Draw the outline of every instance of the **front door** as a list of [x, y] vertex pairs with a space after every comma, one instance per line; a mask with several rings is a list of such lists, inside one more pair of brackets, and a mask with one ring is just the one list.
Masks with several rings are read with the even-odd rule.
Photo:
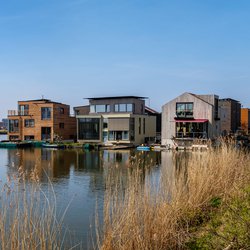
[[42, 127], [41, 130], [41, 138], [42, 140], [46, 140], [51, 141], [51, 127]]

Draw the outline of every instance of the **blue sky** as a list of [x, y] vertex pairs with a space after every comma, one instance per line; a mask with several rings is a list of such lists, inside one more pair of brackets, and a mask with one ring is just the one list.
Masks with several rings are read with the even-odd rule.
[[229, 97], [240, 100], [245, 107], [250, 107], [250, 0], [171, 0], [35, 0], [16, 0], [0, 1], [0, 119], [7, 115], [7, 109], [16, 109], [17, 100], [34, 99], [43, 97], [75, 106], [86, 104], [84, 97], [91, 97], [121, 95], [137, 95], [150, 97], [150, 106], [160, 111], [162, 105], [178, 95], [186, 91], [201, 94], [218, 94], [221, 98]]

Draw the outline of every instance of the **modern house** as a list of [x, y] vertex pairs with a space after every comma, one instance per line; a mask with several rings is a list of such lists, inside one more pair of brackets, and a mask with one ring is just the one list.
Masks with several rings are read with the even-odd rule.
[[250, 109], [248, 108], [241, 108], [241, 129], [245, 131], [248, 134], [250, 130]]
[[118, 96], [114, 97], [110, 97], [88, 98], [89, 102], [88, 106], [75, 107], [74, 109], [77, 121], [77, 141], [85, 143], [116, 144], [118, 143], [127, 144], [133, 144], [135, 145], [144, 143], [155, 140], [156, 134], [156, 118], [157, 117], [145, 114], [145, 97], [131, 96]]
[[219, 102], [220, 113], [221, 123], [221, 131], [223, 135], [226, 135], [230, 133], [235, 133], [241, 126], [241, 103], [238, 101], [230, 98], [226, 98], [224, 99], [220, 99]]
[[63, 140], [72, 140], [76, 138], [76, 121], [75, 117], [70, 117], [70, 106], [68, 105], [56, 102], [46, 99], [40, 99], [36, 100], [18, 101], [18, 110], [8, 110], [9, 128], [9, 133], [8, 131], [9, 140], [45, 140], [52, 141], [56, 138], [59, 138]]
[[212, 139], [220, 135], [220, 127], [219, 108], [218, 104], [219, 98], [217, 95], [198, 95], [186, 92], [166, 104], [162, 108], [162, 145], [166, 145], [173, 146], [174, 144], [173, 139], [177, 140], [187, 140], [192, 141], [195, 139]]

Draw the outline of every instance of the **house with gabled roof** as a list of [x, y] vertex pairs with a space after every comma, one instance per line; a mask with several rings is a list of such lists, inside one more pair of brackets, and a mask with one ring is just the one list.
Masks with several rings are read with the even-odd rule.
[[180, 140], [210, 139], [214, 139], [220, 135], [220, 129], [219, 106], [219, 97], [216, 95], [198, 95], [191, 93], [186, 92], [179, 96], [162, 106], [162, 145], [173, 145], [173, 139]]

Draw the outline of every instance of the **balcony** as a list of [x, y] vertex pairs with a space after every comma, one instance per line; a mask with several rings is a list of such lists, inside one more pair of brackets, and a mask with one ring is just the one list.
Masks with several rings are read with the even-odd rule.
[[28, 116], [29, 115], [29, 111], [27, 110], [22, 111], [14, 110], [8, 110], [8, 116]]
[[180, 111], [176, 111], [176, 117], [179, 118], [185, 118], [183, 119], [188, 118], [192, 119], [193, 117], [193, 110], [182, 110]]

